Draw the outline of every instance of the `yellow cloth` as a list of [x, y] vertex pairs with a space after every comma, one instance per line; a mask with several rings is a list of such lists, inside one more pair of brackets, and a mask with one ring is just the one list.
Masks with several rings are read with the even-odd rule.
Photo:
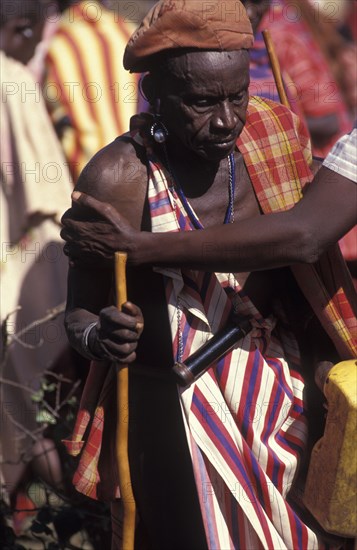
[[56, 33], [50, 45], [46, 60], [47, 75], [44, 87], [44, 95], [53, 123], [61, 127], [60, 133], [62, 146], [75, 182], [83, 168], [96, 152], [128, 130], [130, 117], [136, 113], [138, 98], [138, 77], [125, 71], [122, 65], [122, 58], [125, 47], [134, 27], [121, 19], [119, 14], [105, 9], [102, 5], [94, 1], [89, 2], [83, 1], [69, 8], [63, 13]]

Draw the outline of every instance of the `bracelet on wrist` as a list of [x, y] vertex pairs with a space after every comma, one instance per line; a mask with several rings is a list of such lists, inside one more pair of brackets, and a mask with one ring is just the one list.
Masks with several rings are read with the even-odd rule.
[[101, 360], [101, 358], [93, 353], [89, 346], [89, 336], [91, 331], [96, 327], [97, 323], [97, 321], [90, 323], [85, 329], [82, 336], [81, 347], [83, 354], [88, 358], [92, 360]]

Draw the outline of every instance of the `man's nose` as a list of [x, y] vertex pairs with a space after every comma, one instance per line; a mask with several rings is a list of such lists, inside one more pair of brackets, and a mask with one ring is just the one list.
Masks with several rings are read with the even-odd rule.
[[229, 99], [225, 99], [219, 103], [216, 107], [212, 120], [213, 128], [224, 130], [230, 132], [234, 129], [237, 123], [238, 119], [236, 115], [232, 104]]

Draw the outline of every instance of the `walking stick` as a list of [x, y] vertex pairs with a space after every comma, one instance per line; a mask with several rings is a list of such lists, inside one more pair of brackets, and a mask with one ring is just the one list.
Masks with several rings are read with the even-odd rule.
[[270, 31], [266, 28], [262, 33], [267, 50], [274, 77], [278, 92], [281, 103], [286, 107], [290, 108], [290, 104], [285, 91], [281, 75], [280, 66], [275, 50], [273, 42], [271, 38]]
[[[128, 452], [129, 403], [128, 392], [128, 365], [117, 366], [117, 416], [116, 439], [116, 454], [121, 498], [123, 503], [123, 535], [122, 550], [134, 550], [135, 526], [135, 517], [136, 509], [135, 502], [132, 490]], [[126, 275], [125, 270], [126, 266], [127, 254], [118, 252], [115, 255], [116, 304], [119, 310], [127, 300], [126, 279]]]

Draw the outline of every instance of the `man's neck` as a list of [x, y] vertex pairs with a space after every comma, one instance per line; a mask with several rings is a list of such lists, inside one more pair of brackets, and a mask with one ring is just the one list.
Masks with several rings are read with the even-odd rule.
[[223, 171], [227, 170], [227, 160], [215, 161], [210, 161], [201, 157], [180, 144], [180, 147], [175, 143], [169, 141], [165, 144], [167, 156], [161, 146], [159, 154], [162, 160], [166, 165], [176, 184], [180, 186], [188, 198], [198, 197], [204, 195], [211, 187], [214, 183], [217, 176]]

